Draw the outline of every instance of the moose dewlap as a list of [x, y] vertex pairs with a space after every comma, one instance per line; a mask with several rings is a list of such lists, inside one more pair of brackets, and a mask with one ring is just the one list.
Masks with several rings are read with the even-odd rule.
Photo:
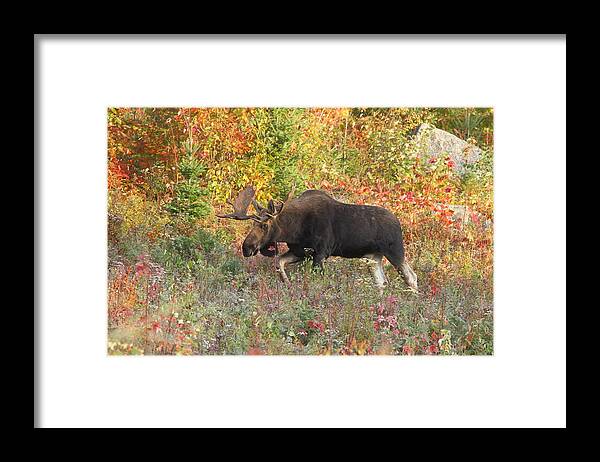
[[[284, 282], [290, 283], [284, 267], [288, 264], [297, 263], [310, 258], [314, 267], [322, 270], [324, 260], [331, 256], [337, 256], [347, 258], [366, 258], [370, 261], [375, 282], [378, 287], [383, 287], [387, 282], [382, 263], [384, 256], [391, 263], [412, 290], [418, 291], [417, 276], [406, 262], [400, 222], [390, 211], [378, 206], [348, 204], [337, 201], [326, 192], [318, 190], [307, 190], [294, 200], [292, 191], [285, 202], [277, 203], [271, 200], [265, 208], [254, 200], [255, 192], [253, 187], [249, 185], [237, 195], [232, 205], [235, 212], [217, 217], [241, 220], [253, 220], [254, 224], [242, 245], [242, 252], [245, 257], [255, 256], [259, 251], [263, 256], [276, 257], [276, 268]], [[281, 256], [277, 255], [277, 242], [285, 242], [290, 250]], [[252, 202], [256, 213], [248, 215], [248, 208]]]

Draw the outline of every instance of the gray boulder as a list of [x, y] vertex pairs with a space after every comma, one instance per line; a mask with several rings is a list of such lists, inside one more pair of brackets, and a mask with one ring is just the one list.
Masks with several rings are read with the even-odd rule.
[[429, 158], [436, 158], [448, 155], [454, 163], [454, 171], [459, 174], [464, 174], [466, 165], [474, 163], [478, 161], [482, 154], [481, 149], [467, 142], [448, 132], [434, 127], [429, 124], [423, 123], [416, 129], [414, 138], [419, 153]]
[[447, 209], [453, 212], [450, 218], [451, 221], [455, 222], [460, 220], [461, 228], [475, 220], [478, 225], [485, 229], [489, 229], [492, 225], [492, 221], [488, 219], [482, 214], [464, 205], [460, 205], [448, 204]]

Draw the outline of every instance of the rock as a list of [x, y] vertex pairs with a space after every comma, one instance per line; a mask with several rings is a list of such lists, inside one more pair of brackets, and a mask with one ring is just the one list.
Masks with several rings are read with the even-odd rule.
[[459, 221], [460, 219], [461, 228], [470, 223], [474, 222], [480, 226], [484, 229], [488, 229], [493, 225], [491, 220], [487, 219], [484, 215], [464, 205], [457, 205], [449, 204], [446, 208], [454, 213], [450, 218], [453, 222]]
[[465, 165], [474, 163], [478, 161], [482, 153], [481, 149], [467, 142], [448, 132], [434, 127], [427, 123], [423, 123], [415, 130], [415, 139], [419, 152], [429, 158], [437, 158], [443, 155], [448, 155], [454, 163], [453, 169], [457, 174], [465, 174]]
[[470, 217], [470, 212], [467, 206], [461, 205], [455, 205], [451, 204], [447, 206], [448, 210], [454, 212], [450, 219], [453, 221], [457, 221], [459, 220], [464, 224], [468, 224]]

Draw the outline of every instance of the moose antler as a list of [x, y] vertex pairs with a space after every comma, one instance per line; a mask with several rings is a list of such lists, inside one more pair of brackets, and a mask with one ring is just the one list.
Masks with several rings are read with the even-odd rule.
[[256, 211], [260, 213], [267, 210], [263, 207], [254, 199], [252, 199], [252, 204]]
[[282, 211], [284, 207], [293, 197], [296, 186], [295, 182], [288, 194], [287, 198], [283, 201], [279, 201], [278, 200], [279, 204], [275, 204], [274, 200], [270, 200], [266, 208], [261, 206], [256, 200], [252, 201], [254, 208], [260, 213], [264, 213], [267, 217], [273, 218], [278, 215]]
[[[258, 222], [263, 222], [266, 217], [273, 218], [280, 213], [286, 203], [291, 200], [295, 191], [295, 183], [286, 200], [278, 205], [277, 206], [273, 200], [270, 200], [267, 207], [263, 207], [254, 199], [255, 193], [253, 186], [249, 185], [239, 193], [233, 202], [227, 199], [227, 203], [233, 207], [234, 212], [226, 215], [216, 215], [220, 218], [227, 218], [239, 220], [244, 220], [251, 219]], [[248, 208], [251, 203], [259, 214], [261, 214], [262, 218], [255, 214], [249, 215], [247, 214]]]
[[296, 183], [294, 183], [290, 191], [289, 192], [285, 202], [286, 203], [290, 201], [292, 199], [295, 192], [296, 187]]
[[244, 220], [251, 219], [260, 222], [260, 218], [254, 214], [250, 215], [247, 214], [248, 207], [253, 200], [255, 193], [253, 186], [249, 185], [241, 191], [235, 199], [233, 203], [229, 200], [226, 202], [234, 208], [234, 212], [226, 215], [216, 215], [220, 218], [227, 218], [239, 220]]

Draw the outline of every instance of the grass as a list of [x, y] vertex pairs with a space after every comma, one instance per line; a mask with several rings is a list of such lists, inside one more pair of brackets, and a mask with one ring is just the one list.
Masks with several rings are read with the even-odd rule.
[[[488, 355], [493, 353], [493, 320], [491, 270], [488, 264], [490, 250], [477, 254], [477, 246], [465, 247], [464, 242], [428, 240], [407, 245], [409, 259], [419, 278], [420, 295], [410, 293], [398, 274], [387, 263], [385, 267], [389, 282], [382, 296], [374, 286], [367, 264], [359, 259], [331, 258], [325, 261], [325, 275], [313, 272], [309, 263], [287, 266], [291, 284], [287, 287], [277, 276], [272, 258], [262, 257], [243, 258], [239, 251], [239, 242], [220, 239], [208, 231], [202, 230], [187, 236], [170, 237], [148, 244], [138, 258], [132, 258], [128, 240], [109, 250], [108, 354], [185, 355], [237, 355], [248, 354], [293, 355], [338, 354], [465, 355]], [[139, 238], [130, 242], [139, 251]]]

